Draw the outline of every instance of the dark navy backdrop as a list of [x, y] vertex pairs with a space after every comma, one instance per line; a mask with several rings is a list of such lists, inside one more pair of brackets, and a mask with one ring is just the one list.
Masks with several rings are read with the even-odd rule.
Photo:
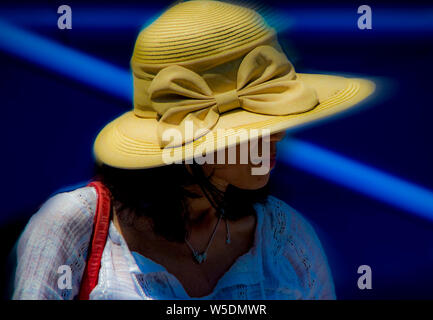
[[[300, 7], [285, 3], [270, 2], [267, 8], [273, 12], [276, 23], [281, 29], [280, 39], [299, 72], [330, 72], [381, 77], [387, 86], [378, 99], [362, 111], [294, 133], [295, 138], [309, 142], [433, 190], [433, 150], [431, 146], [433, 109], [432, 101], [433, 45], [433, 7], [401, 5], [397, 8], [373, 3], [373, 30], [357, 30], [356, 25], [358, 3], [341, 5], [336, 2], [327, 5], [311, 2]], [[6, 53], [0, 50], [0, 78], [2, 155], [1, 159], [2, 177], [1, 191], [2, 207], [0, 218], [2, 258], [6, 256], [26, 221], [48, 197], [58, 190], [88, 181], [92, 173], [92, 144], [96, 135], [105, 123], [132, 107], [130, 102], [107, 94]], [[433, 298], [433, 275], [433, 223], [307, 173], [279, 163], [272, 175], [272, 191], [305, 215], [315, 226], [327, 253], [335, 280], [338, 298], [344, 299]], [[68, 1], [73, 11], [73, 30], [57, 30], [57, 8], [61, 3], [2, 4], [0, 18], [24, 29], [113, 64], [127, 71], [136, 35], [149, 17], [163, 9], [170, 2], [160, 1], [145, 5], [122, 1], [102, 7], [96, 3]], [[373, 273], [373, 289], [361, 291], [357, 286], [357, 267], [364, 264], [371, 266]], [[291, 16], [290, 27], [283, 30], [284, 21], [277, 14]], [[375, 21], [375, 11], [381, 19]]]

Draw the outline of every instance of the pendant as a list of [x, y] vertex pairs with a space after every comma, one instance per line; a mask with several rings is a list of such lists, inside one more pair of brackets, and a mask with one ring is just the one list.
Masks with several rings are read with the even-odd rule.
[[206, 260], [207, 256], [206, 252], [200, 253], [202, 254], [198, 253], [195, 252], [193, 255], [194, 259], [200, 264], [204, 262]]

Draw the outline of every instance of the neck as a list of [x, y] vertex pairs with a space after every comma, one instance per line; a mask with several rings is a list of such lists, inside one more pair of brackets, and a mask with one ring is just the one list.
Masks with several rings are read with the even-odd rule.
[[[188, 205], [188, 216], [189, 226], [193, 228], [198, 227], [204, 227], [207, 225], [213, 225], [215, 221], [218, 217], [216, 209], [213, 206], [200, 187], [196, 185], [194, 186], [192, 191], [201, 196], [198, 198], [190, 199]], [[224, 181], [218, 178], [210, 177], [209, 180], [216, 188], [222, 192], [226, 190], [228, 184]]]

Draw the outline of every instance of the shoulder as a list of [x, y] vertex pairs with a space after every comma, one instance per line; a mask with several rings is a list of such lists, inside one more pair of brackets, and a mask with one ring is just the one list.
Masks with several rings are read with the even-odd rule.
[[66, 232], [71, 231], [78, 226], [85, 225], [91, 223], [95, 212], [97, 196], [95, 189], [91, 187], [82, 187], [72, 191], [59, 193], [53, 196], [47, 200], [31, 218], [28, 223], [24, 232], [31, 233], [33, 229], [41, 230], [62, 231]]
[[331, 299], [335, 298], [333, 281], [326, 256], [321, 243], [311, 223], [300, 213], [292, 207], [283, 201], [270, 195], [261, 208], [264, 210], [262, 232], [265, 244], [263, 248], [266, 258], [272, 264], [278, 267], [280, 277], [285, 279], [286, 283], [297, 283], [302, 288], [303, 298], [310, 299]]
[[274, 255], [276, 256], [283, 255], [293, 262], [297, 259], [305, 264], [313, 261], [324, 256], [322, 245], [312, 224], [299, 212], [285, 202], [274, 197], [270, 196], [265, 206], [267, 213], [264, 218], [264, 227], [272, 230], [272, 232], [267, 234], [272, 234], [272, 242], [275, 248]]
[[[18, 241], [16, 256], [17, 260], [17, 266], [15, 278], [15, 284], [14, 299], [69, 299], [76, 294], [81, 275], [85, 265], [85, 260], [93, 226], [93, 221], [97, 197], [96, 190], [91, 187], [84, 187], [68, 192], [63, 192], [55, 195], [48, 199], [30, 219]], [[71, 266], [74, 290], [59, 290], [57, 286], [58, 268], [65, 265]]]
[[273, 232], [275, 240], [286, 240], [295, 238], [301, 241], [316, 240], [317, 237], [313, 227], [307, 219], [300, 213], [292, 207], [283, 201], [273, 196], [268, 196], [265, 203], [262, 204], [262, 208], [264, 212], [263, 223], [263, 227], [271, 229]]

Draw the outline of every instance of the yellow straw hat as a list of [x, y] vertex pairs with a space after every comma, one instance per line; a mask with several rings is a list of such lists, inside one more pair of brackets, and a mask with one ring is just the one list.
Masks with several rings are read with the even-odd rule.
[[297, 73], [279, 45], [274, 30], [268, 27], [260, 15], [248, 8], [218, 1], [198, 0], [180, 3], [170, 8], [148, 27], [142, 30], [137, 39], [131, 61], [134, 80], [134, 109], [124, 114], [104, 127], [95, 140], [94, 151], [97, 161], [119, 168], [137, 169], [155, 167], [168, 164], [167, 159], [177, 162], [247, 141], [252, 137], [238, 132], [268, 129], [271, 134], [330, 116], [354, 106], [372, 93], [375, 87], [373, 82], [363, 79], [326, 75]]

